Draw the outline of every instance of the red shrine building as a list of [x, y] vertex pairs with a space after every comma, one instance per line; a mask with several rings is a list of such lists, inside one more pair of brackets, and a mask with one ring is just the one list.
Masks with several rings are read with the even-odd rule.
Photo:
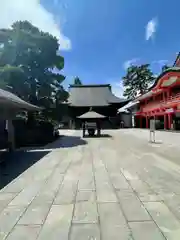
[[156, 119], [159, 124], [159, 128], [164, 129], [173, 129], [180, 130], [180, 53], [177, 57], [173, 67], [167, 69], [160, 74], [157, 78], [155, 82], [148, 92], [140, 96], [136, 99], [139, 103], [138, 111], [135, 113], [135, 117], [136, 127], [149, 128], [150, 123], [150, 119]]

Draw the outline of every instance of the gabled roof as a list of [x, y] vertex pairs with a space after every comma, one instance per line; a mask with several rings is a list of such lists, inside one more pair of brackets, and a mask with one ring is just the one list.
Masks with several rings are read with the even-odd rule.
[[[142, 95], [138, 96], [135, 100], [142, 100], [152, 96], [153, 94], [153, 90], [158, 84], [158, 83], [162, 77], [170, 72], [172, 73], [173, 72], [180, 72], [180, 67], [174, 67], [176, 66], [168, 68], [159, 75], [156, 79], [154, 83], [147, 91], [147, 92]], [[164, 83], [164, 88], [166, 83], [167, 87], [168, 85], [169, 84], [174, 83], [172, 82], [178, 79], [174, 78], [175, 77], [170, 77], [168, 82]], [[161, 90], [160, 88], [159, 90]]]
[[132, 101], [130, 102], [124, 106], [118, 109], [118, 113], [125, 112], [127, 112], [132, 108], [139, 104], [139, 101]]
[[2, 106], [12, 108], [28, 110], [37, 111], [41, 110], [42, 109], [37, 106], [33, 105], [23, 100], [14, 94], [10, 92], [6, 91], [2, 89], [0, 89], [0, 106]]
[[177, 66], [175, 67], [180, 66], [180, 51], [177, 55], [177, 56], [173, 65], [174, 67]]
[[92, 106], [107, 106], [114, 103], [122, 103], [126, 104], [128, 101], [129, 100], [119, 98], [114, 95], [111, 91], [111, 87], [110, 84], [103, 84], [101, 85], [70, 85], [70, 96], [68, 100], [68, 103], [72, 106], [82, 107], [85, 106], [91, 107]]
[[100, 114], [94, 111], [89, 111], [85, 113], [78, 117], [78, 118], [83, 119], [96, 119], [105, 118], [106, 116]]

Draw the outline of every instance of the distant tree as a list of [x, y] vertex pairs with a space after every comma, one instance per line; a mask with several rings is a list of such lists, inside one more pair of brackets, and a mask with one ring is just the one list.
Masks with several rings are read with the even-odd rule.
[[164, 65], [162, 68], [162, 72], [163, 72], [169, 68], [171, 68], [167, 65]]
[[75, 85], [82, 85], [82, 83], [79, 77], [75, 77], [74, 82]]
[[134, 99], [137, 95], [138, 93], [142, 94], [146, 92], [150, 84], [151, 84], [154, 82], [155, 78], [152, 72], [149, 68], [149, 64], [142, 64], [144, 65], [137, 66], [133, 65], [128, 68], [127, 71], [126, 76], [123, 77], [123, 84], [125, 88], [124, 94], [123, 95], [129, 99]]

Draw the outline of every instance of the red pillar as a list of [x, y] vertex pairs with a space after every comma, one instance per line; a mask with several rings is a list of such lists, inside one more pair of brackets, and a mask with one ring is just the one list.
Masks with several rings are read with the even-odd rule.
[[141, 115], [139, 121], [140, 119], [140, 128], [142, 128], [142, 117]]
[[172, 116], [169, 112], [168, 117], [168, 128], [171, 129], [172, 120]]
[[146, 115], [146, 128], [148, 128], [148, 117]]
[[167, 115], [165, 113], [164, 118], [164, 129], [167, 129]]

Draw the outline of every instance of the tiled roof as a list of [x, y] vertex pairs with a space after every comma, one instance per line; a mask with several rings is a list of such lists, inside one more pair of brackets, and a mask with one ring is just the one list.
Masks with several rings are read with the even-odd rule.
[[129, 101], [128, 100], [116, 97], [111, 91], [111, 86], [108, 84], [104, 84], [106, 85], [77, 85], [70, 85], [70, 96], [68, 101], [71, 106], [75, 106], [79, 107], [86, 106], [90, 107], [93, 106], [107, 106], [114, 103], [122, 103], [123, 105], [127, 103]]
[[78, 117], [78, 118], [83, 119], [92, 119], [105, 118], [106, 116], [100, 114], [94, 111], [91, 111], [87, 112]]
[[6, 91], [2, 89], [0, 89], [0, 105], [9, 106], [10, 108], [14, 108], [28, 110], [32, 110], [36, 111], [41, 109], [37, 106], [31, 104], [23, 100], [14, 94], [10, 92]]

